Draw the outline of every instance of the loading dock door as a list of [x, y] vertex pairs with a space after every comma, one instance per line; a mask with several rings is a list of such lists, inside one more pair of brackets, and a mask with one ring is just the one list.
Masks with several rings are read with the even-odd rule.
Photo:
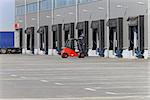
[[33, 55], [34, 53], [34, 27], [28, 27], [25, 31], [25, 32], [27, 35], [27, 50], [31, 50]]
[[133, 52], [135, 52], [137, 57], [142, 58], [143, 58], [144, 48], [144, 15], [140, 15], [136, 17], [129, 17], [127, 21], [128, 21], [129, 29], [129, 42], [130, 40], [129, 50], [133, 50]]
[[99, 27], [99, 21], [92, 21], [91, 26], [93, 35], [92, 36], [93, 42], [92, 43], [93, 45], [92, 50], [96, 50], [98, 48], [98, 44], [97, 46], [98, 43], [97, 44], [98, 41], [99, 40], [100, 40], [98, 37], [100, 34], [99, 30], [100, 32]]
[[52, 26], [53, 36], [53, 49], [55, 49], [59, 52], [57, 53], [60, 53], [62, 46], [62, 24], [56, 24], [58, 25], [54, 25]]
[[97, 46], [98, 42], [97, 44], [98, 40], [97, 41], [98, 37], [98, 33], [99, 33], [97, 29], [94, 29], [93, 32], [93, 37], [92, 35], [93, 42], [92, 43], [93, 45], [92, 50], [96, 50], [98, 47]]
[[37, 33], [41, 34], [39, 35], [40, 37], [40, 50], [45, 51], [45, 54], [48, 54], [48, 26], [41, 26], [37, 32]]
[[108, 26], [110, 31], [109, 36], [109, 50], [113, 50], [116, 54], [117, 57], [122, 57], [123, 45], [123, 18], [118, 18], [114, 19], [110, 19], [107, 23], [107, 27]]
[[67, 23], [69, 24], [64, 24], [64, 28], [63, 29], [65, 34], [64, 38], [64, 42], [65, 44], [67, 40], [73, 38], [74, 38], [74, 31], [75, 31], [74, 27], [74, 23]]
[[30, 42], [31, 38], [30, 40], [31, 37], [30, 34], [27, 34], [27, 50], [30, 50], [30, 44], [31, 46]]
[[114, 52], [117, 46], [116, 43], [117, 45], [116, 38], [116, 28], [112, 28], [114, 27], [110, 28], [109, 41], [110, 46], [109, 44], [109, 50], [114, 50]]
[[105, 35], [104, 29], [105, 31], [104, 24], [104, 20], [98, 20], [96, 21], [92, 21], [91, 26], [93, 33], [93, 45], [92, 50], [94, 50], [98, 49], [99, 54], [100, 56], [104, 56], [104, 52], [105, 40], [104, 33]]
[[88, 21], [83, 21], [85, 22], [78, 22], [76, 28], [78, 31], [78, 38], [84, 37], [82, 38], [84, 38], [83, 41], [84, 44], [83, 47], [84, 45], [83, 50], [84, 50], [86, 54], [84, 54], [88, 56], [88, 44], [89, 46], [88, 42], [89, 44], [88, 37], [89, 32], [88, 34], [89, 30], [89, 25]]

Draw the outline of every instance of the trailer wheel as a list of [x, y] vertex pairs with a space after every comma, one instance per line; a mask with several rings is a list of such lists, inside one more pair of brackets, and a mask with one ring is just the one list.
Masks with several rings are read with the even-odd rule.
[[68, 58], [68, 54], [67, 53], [63, 53], [62, 56], [62, 58]]
[[5, 49], [1, 49], [1, 53], [4, 54], [8, 53], [7, 52], [7, 50]]
[[16, 50], [14, 49], [10, 51], [12, 52], [10, 53], [15, 54]]
[[78, 57], [80, 58], [84, 58], [85, 56], [85, 54], [84, 53], [80, 53]]
[[11, 54], [11, 49], [8, 49], [7, 52], [9, 54]]

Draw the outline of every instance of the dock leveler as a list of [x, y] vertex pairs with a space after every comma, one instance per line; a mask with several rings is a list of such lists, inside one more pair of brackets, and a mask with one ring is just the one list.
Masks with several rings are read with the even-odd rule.
[[27, 47], [27, 51], [31, 51], [32, 54], [34, 54], [34, 27], [28, 27], [25, 31], [25, 33], [27, 37], [26, 41], [27, 45], [26, 43]]
[[87, 21], [83, 21], [85, 22], [78, 22], [76, 28], [78, 31], [78, 38], [84, 38], [80, 40], [83, 40], [83, 44], [84, 42], [83, 47], [83, 51], [85, 52], [85, 56], [88, 56], [89, 42], [88, 44], [89, 40], [88, 38], [89, 34], [89, 29], [88, 25], [89, 27], [89, 22]]
[[96, 50], [98, 52], [99, 56], [104, 57], [105, 47], [105, 21], [103, 20], [98, 20], [96, 21], [92, 21], [91, 25], [92, 31], [92, 40], [93, 40], [92, 45], [92, 47], [93, 45], [92, 50]]
[[140, 15], [135, 17], [130, 17], [127, 19], [129, 28], [129, 38], [130, 44], [129, 42], [130, 46], [129, 44], [129, 50], [132, 50], [133, 52], [133, 56], [136, 56], [138, 58], [144, 58], [143, 53], [144, 55], [144, 15]]
[[43, 51], [47, 56], [48, 54], [48, 26], [42, 26], [38, 29], [37, 33], [39, 33], [39, 39], [40, 47], [40, 51]]
[[68, 40], [72, 38], [74, 38], [75, 27], [74, 23], [66, 23], [66, 25], [65, 23], [63, 27], [64, 35], [64, 46], [67, 41]]
[[117, 18], [113, 19], [109, 19], [108, 23], [107, 21], [107, 25], [109, 28], [109, 50], [113, 50], [113, 55], [117, 56], [117, 57], [121, 58], [124, 56], [122, 55], [123, 49], [123, 18]]
[[53, 38], [53, 49], [57, 51], [58, 53], [59, 54], [60, 54], [62, 47], [62, 24], [56, 24], [58, 25], [54, 25], [52, 26]]

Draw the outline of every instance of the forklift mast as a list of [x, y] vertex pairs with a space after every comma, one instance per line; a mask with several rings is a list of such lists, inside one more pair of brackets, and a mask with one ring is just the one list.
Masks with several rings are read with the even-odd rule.
[[78, 22], [76, 28], [78, 31], [78, 38], [81, 42], [82, 44], [83, 42], [82, 46], [83, 52], [84, 52], [86, 56], [88, 56], [89, 42], [89, 38], [88, 40], [89, 36], [89, 32], [88, 34], [89, 30], [88, 31], [89, 27], [89, 22], [87, 21], [83, 21], [85, 22]]

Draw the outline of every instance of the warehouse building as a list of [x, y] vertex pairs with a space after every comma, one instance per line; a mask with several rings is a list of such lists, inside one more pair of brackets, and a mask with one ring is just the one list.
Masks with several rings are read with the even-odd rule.
[[57, 55], [61, 48], [65, 46], [65, 42], [70, 38], [77, 38], [83, 34], [85, 38], [85, 43], [89, 57], [90, 56], [112, 57], [112, 58], [116, 57], [131, 58], [144, 56], [146, 59], [148, 56], [148, 35], [149, 37], [148, 30], [148, 0], [16, 0], [16, 17], [15, 15], [16, 30], [22, 37], [22, 53], [25, 54]]

